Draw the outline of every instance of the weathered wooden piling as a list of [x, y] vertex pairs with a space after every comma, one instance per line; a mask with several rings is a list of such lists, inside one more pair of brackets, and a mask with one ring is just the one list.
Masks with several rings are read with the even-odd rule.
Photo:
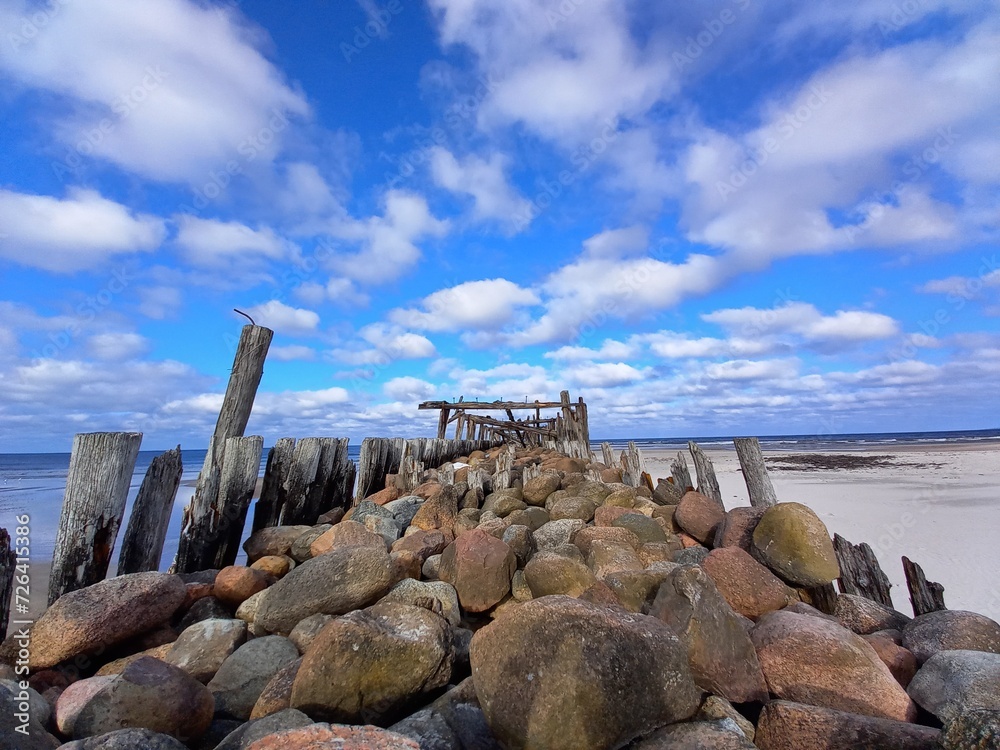
[[498, 452], [496, 463], [496, 469], [492, 481], [494, 490], [509, 489], [512, 484], [512, 473], [515, 456], [515, 447], [511, 444], [506, 444]]
[[855, 545], [836, 533], [833, 538], [834, 549], [840, 566], [840, 589], [842, 593], [861, 596], [893, 608], [889, 579], [881, 568], [872, 548], [866, 543]]
[[187, 573], [232, 565], [236, 559], [248, 509], [256, 487], [264, 439], [260, 436], [228, 438], [221, 468], [205, 480], [203, 493], [196, 492], [191, 504], [184, 510], [179, 548], [175, 566], [178, 573]]
[[634, 441], [629, 441], [626, 450], [622, 451], [621, 456], [622, 482], [628, 486], [637, 488], [643, 484], [643, 475], [645, 472], [645, 465], [642, 453]]
[[693, 488], [693, 485], [685, 457], [683, 452], [679, 452], [671, 464], [671, 475], [674, 480], [675, 485], [683, 495], [689, 488]]
[[260, 495], [254, 507], [252, 530], [255, 532], [263, 528], [278, 526], [282, 509], [286, 501], [286, 492], [285, 487], [293, 461], [294, 452], [296, 441], [292, 438], [280, 438], [269, 451]]
[[122, 544], [117, 570], [118, 575], [159, 570], [160, 561], [177, 490], [181, 480], [183, 470], [181, 450], [179, 446], [154, 458], [146, 473], [133, 506]]
[[913, 612], [915, 617], [932, 612], [943, 610], [947, 608], [944, 602], [944, 588], [940, 583], [928, 581], [921, 567], [903, 555], [902, 562]]
[[724, 507], [721, 491], [712, 461], [696, 442], [689, 440], [688, 445], [694, 462], [698, 483], [697, 491], [715, 501], [720, 507]]
[[0, 643], [6, 638], [9, 620], [11, 600], [14, 592], [14, 584], [16, 568], [16, 555], [12, 543], [11, 537], [5, 528], [0, 528]]
[[52, 604], [63, 594], [98, 582], [105, 579], [124, 512], [129, 489], [142, 437], [141, 433], [127, 432], [107, 433], [78, 433], [74, 439], [62, 510], [57, 534], [48, 590], [48, 604]]
[[601, 443], [602, 456], [604, 465], [608, 468], [614, 468], [615, 463], [613, 448], [610, 442], [605, 441]]
[[399, 473], [405, 453], [426, 467], [436, 467], [457, 457], [467, 455], [476, 450], [489, 450], [494, 444], [486, 440], [416, 438], [408, 440], [401, 438], [365, 438], [362, 442], [358, 465], [355, 504], [383, 489], [388, 475]]
[[777, 504], [778, 500], [769, 476], [758, 439], [754, 437], [747, 438], [735, 438], [734, 443], [748, 490], [750, 504], [754, 507], [769, 507]]

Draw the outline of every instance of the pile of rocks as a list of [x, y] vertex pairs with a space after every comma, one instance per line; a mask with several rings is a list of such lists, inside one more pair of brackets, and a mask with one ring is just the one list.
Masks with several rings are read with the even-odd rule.
[[[700, 493], [657, 492], [623, 485], [618, 470], [538, 449], [516, 454], [512, 487], [489, 492], [466, 483], [469, 469], [493, 473], [495, 456], [477, 452], [440, 471], [429, 470], [413, 493], [403, 494], [392, 485], [347, 512], [335, 511], [316, 526], [275, 527], [257, 532], [244, 544], [250, 565], [181, 576], [148, 572], [114, 578], [62, 597], [38, 621], [31, 634], [29, 687], [24, 691], [9, 666], [0, 667], [0, 746], [14, 748], [252, 750], [311, 748], [420, 748], [424, 750], [738, 748], [773, 750], [1000, 748], [1000, 625], [974, 612], [940, 611], [913, 619], [876, 602], [842, 593], [828, 614], [811, 607], [812, 591], [837, 579], [840, 571], [828, 531], [809, 507], [796, 503], [729, 510]], [[13, 732], [12, 716], [29, 703], [30, 737]], [[8, 639], [0, 657], [13, 666], [17, 644]]]

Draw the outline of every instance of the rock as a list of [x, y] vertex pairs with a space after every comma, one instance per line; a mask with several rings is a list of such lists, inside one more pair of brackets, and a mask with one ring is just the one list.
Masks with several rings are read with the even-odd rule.
[[22, 689], [19, 679], [2, 679], [0, 683], [0, 692], [6, 692], [12, 701], [18, 705], [18, 711], [26, 709], [32, 720], [43, 726], [48, 725], [52, 712], [52, 708], [46, 699], [29, 685]]
[[699, 545], [682, 549], [674, 554], [672, 560], [679, 565], [701, 565], [708, 556], [710, 551], [706, 548]]
[[510, 524], [506, 519], [501, 518], [490, 512], [485, 511], [480, 515], [480, 520], [476, 528], [482, 530], [498, 539], [502, 539], [503, 536]]
[[248, 561], [252, 563], [263, 557], [272, 555], [289, 556], [292, 545], [296, 539], [306, 532], [312, 530], [312, 526], [300, 525], [263, 528], [253, 533], [243, 545], [243, 549], [247, 553]]
[[264, 717], [250, 721], [244, 724], [223, 739], [213, 750], [243, 750], [256, 741], [279, 732], [310, 726], [314, 723], [306, 714], [294, 709], [286, 709]]
[[314, 724], [306, 727], [282, 731], [260, 739], [248, 746], [245, 750], [319, 750], [327, 748], [339, 750], [420, 750], [420, 746], [415, 742], [398, 734], [372, 726], [352, 726], [321, 724]]
[[553, 548], [558, 546], [571, 544], [576, 533], [585, 527], [585, 523], [578, 519], [561, 519], [563, 520], [550, 521], [533, 532], [536, 547], [540, 551]]
[[163, 573], [147, 572], [114, 577], [63, 595], [39, 617], [31, 632], [30, 666], [33, 671], [53, 666], [74, 656], [102, 650], [163, 624], [175, 613], [185, 599], [187, 587], [179, 577]]
[[511, 550], [515, 555], [517, 566], [521, 569], [534, 554], [536, 550], [533, 534], [529, 527], [521, 525], [511, 525], [505, 530], [501, 539]]
[[255, 622], [257, 613], [266, 591], [260, 591], [249, 598], [239, 605], [236, 611], [236, 618], [248, 624], [252, 635], [266, 634], [266, 631], [262, 632], [256, 632], [261, 629], [255, 627]]
[[272, 633], [288, 633], [301, 620], [310, 615], [318, 613], [337, 615], [366, 606], [382, 597], [393, 583], [390, 558], [384, 548], [364, 547], [337, 549], [301, 564], [268, 589], [258, 609], [256, 623]]
[[594, 525], [597, 527], [611, 527], [616, 519], [622, 516], [630, 513], [634, 513], [634, 509], [610, 505], [606, 506], [602, 505], [595, 510], [594, 519]]
[[711, 721], [697, 721], [674, 724], [660, 729], [641, 741], [629, 746], [630, 750], [704, 750], [708, 747], [712, 750], [755, 750], [756, 746], [746, 738], [736, 723], [730, 719]]
[[414, 533], [405, 535], [392, 545], [392, 552], [410, 552], [417, 556], [423, 564], [430, 556], [442, 553], [447, 546], [453, 541], [453, 536], [439, 530], [419, 530]]
[[219, 571], [214, 584], [214, 596], [224, 603], [232, 607], [237, 607], [252, 596], [268, 587], [275, 579], [262, 571], [242, 566], [229, 566]]
[[755, 728], [753, 724], [735, 709], [733, 705], [724, 698], [710, 694], [704, 701], [695, 716], [696, 721], [709, 721], [730, 720], [737, 725], [745, 737], [753, 743], [755, 736]]
[[579, 597], [588, 589], [597, 583], [597, 579], [591, 569], [581, 562], [567, 558], [554, 552], [543, 551], [536, 554], [524, 568], [525, 580], [534, 598], [556, 594], [561, 594], [572, 597]]
[[351, 723], [383, 722], [393, 717], [420, 696], [446, 685], [451, 676], [454, 657], [450, 629], [444, 620], [426, 609], [396, 602], [383, 602], [364, 610], [356, 611], [332, 621], [320, 633], [305, 656], [293, 685], [291, 705], [316, 718]]
[[758, 722], [755, 743], [760, 750], [940, 750], [938, 743], [939, 730], [908, 723], [775, 699], [765, 706]]
[[364, 523], [365, 528], [377, 535], [381, 538], [386, 549], [390, 548], [401, 537], [402, 529], [394, 518], [370, 515], [365, 518]]
[[461, 613], [457, 591], [451, 584], [441, 581], [430, 582], [411, 579], [405, 579], [396, 584], [379, 602], [396, 602], [425, 608], [444, 618], [451, 626], [458, 626], [461, 620]]
[[673, 562], [673, 557], [681, 548], [679, 537], [673, 536], [668, 538], [668, 542], [658, 543], [648, 543], [641, 546], [638, 551], [640, 558], [647, 567], [655, 563], [668, 562]]
[[418, 495], [408, 495], [385, 504], [384, 509], [390, 512], [393, 518], [401, 529], [406, 529], [411, 523], [416, 513], [426, 500]]
[[164, 657], [165, 662], [179, 668], [200, 682], [205, 683], [212, 679], [223, 663], [234, 651], [246, 641], [247, 633], [247, 623], [237, 619], [213, 619], [197, 623], [185, 629]]
[[909, 622], [903, 629], [903, 646], [912, 651], [921, 665], [940, 650], [971, 650], [995, 653], [1000, 653], [1000, 625], [988, 617], [972, 612], [953, 610], [943, 610], [922, 615]]
[[740, 547], [731, 546], [712, 550], [701, 564], [716, 586], [719, 592], [736, 612], [755, 620], [763, 615], [783, 608], [795, 598], [793, 591], [764, 566], [755, 560]]
[[587, 565], [599, 579], [603, 580], [609, 575], [619, 572], [629, 570], [639, 571], [645, 569], [643, 563], [633, 547], [628, 543], [619, 541], [598, 539], [592, 542], [587, 560]]
[[384, 506], [402, 497], [401, 491], [393, 485], [368, 496], [365, 500], [370, 501], [380, 506]]
[[278, 670], [264, 688], [254, 706], [250, 716], [251, 720], [258, 719], [288, 709], [291, 703], [291, 690], [303, 659], [299, 658]]
[[827, 584], [839, 577], [840, 571], [830, 535], [824, 524], [812, 510], [800, 503], [780, 503], [767, 509], [754, 530], [753, 537], [753, 550], [764, 564], [785, 580], [802, 587], [817, 587]]
[[687, 647], [689, 663], [694, 681], [703, 689], [737, 703], [767, 700], [768, 692], [754, 646], [739, 618], [718, 591], [708, 574], [698, 566], [682, 566], [670, 573], [661, 585], [650, 609], [650, 614], [670, 625]]
[[726, 514], [721, 504], [696, 491], [690, 491], [685, 493], [678, 504], [674, 515], [674, 519], [681, 529], [703, 544], [710, 544], [714, 539], [717, 528], [725, 520]]
[[145, 656], [156, 658], [164, 661], [173, 644], [167, 644], [165, 645], [145, 650], [107, 663], [97, 670], [94, 676], [112, 676], [120, 674], [128, 665]]
[[602, 504], [606, 507], [619, 507], [627, 509], [635, 508], [636, 492], [634, 488], [619, 483], [614, 484], [610, 487], [611, 491], [604, 499]]
[[973, 709], [1000, 710], [1000, 655], [972, 650], [950, 650], [939, 652], [927, 660], [920, 668], [908, 686], [907, 692], [921, 707], [938, 717], [943, 722], [949, 722], [964, 710]]
[[636, 513], [628, 513], [620, 516], [612, 522], [612, 527], [631, 530], [639, 539], [643, 543], [667, 542], [667, 536], [661, 525], [652, 518]]
[[62, 745], [60, 741], [46, 731], [45, 726], [30, 708], [30, 699], [28, 711], [24, 711], [24, 705], [6, 690], [0, 690], [0, 746], [14, 750], [54, 750]]
[[526, 526], [533, 532], [551, 520], [547, 511], [540, 507], [530, 506], [522, 510], [512, 512], [507, 518], [511, 525], [521, 525]]
[[856, 633], [866, 635], [882, 630], [891, 629], [901, 630], [912, 619], [893, 609], [878, 602], [859, 596], [847, 594], [838, 594], [834, 614], [841, 624]]
[[552, 520], [571, 519], [577, 519], [587, 522], [591, 521], [598, 506], [590, 499], [570, 496], [559, 500], [548, 509], [549, 515]]
[[315, 539], [310, 546], [311, 557], [317, 557], [335, 548], [360, 547], [374, 547], [382, 549], [386, 549], [385, 541], [381, 534], [368, 530], [364, 525], [352, 520], [342, 521]]
[[512, 577], [511, 588], [511, 597], [518, 602], [524, 602], [533, 598], [530, 588], [525, 580], [523, 570], [517, 570]]
[[317, 613], [303, 619], [293, 628], [288, 637], [296, 647], [300, 653], [305, 653], [308, 649], [312, 642], [325, 625], [332, 620], [335, 616], [321, 613]]
[[214, 702], [208, 689], [178, 668], [156, 659], [144, 657], [127, 666], [121, 674], [113, 677], [95, 677], [73, 683], [61, 695], [56, 705], [56, 722], [62, 734], [78, 739], [101, 735], [121, 728], [144, 728], [184, 740], [198, 737], [209, 727], [214, 711]]
[[222, 665], [207, 687], [215, 697], [216, 713], [245, 721], [250, 718], [251, 713], [263, 690], [268, 683], [281, 668], [298, 659], [299, 652], [289, 639], [281, 636], [267, 636], [251, 640], [236, 650]]
[[559, 474], [552, 472], [545, 472], [527, 481], [522, 488], [522, 496], [525, 503], [531, 505], [540, 506], [544, 506], [546, 500], [551, 494], [559, 489], [561, 482], [561, 478]]
[[470, 612], [484, 612], [500, 602], [510, 591], [510, 581], [516, 566], [515, 555], [504, 542], [477, 528], [459, 536], [442, 554], [439, 575], [442, 580], [453, 585], [457, 591], [462, 608]]
[[290, 557], [286, 555], [267, 555], [253, 562], [250, 567], [270, 575], [277, 579], [279, 579], [288, 573], [295, 565], [295, 561]]
[[712, 544], [715, 549], [737, 547], [749, 552], [752, 546], [753, 533], [760, 519], [766, 511], [767, 507], [757, 507], [741, 506], [729, 510], [717, 528], [715, 537]]
[[469, 678], [423, 709], [389, 727], [389, 730], [410, 738], [418, 743], [422, 750], [503, 750], [492, 735], [478, 701], [471, 678]]
[[304, 562], [312, 557], [311, 546], [313, 542], [332, 527], [332, 525], [319, 525], [311, 527], [293, 541], [290, 550], [288, 554], [298, 563]]
[[902, 721], [912, 721], [916, 716], [916, 707], [869, 644], [864, 639], [836, 623], [825, 619], [782, 610], [764, 615], [755, 626], [751, 635], [770, 692], [780, 698], [859, 714]]
[[671, 562], [659, 562], [643, 570], [627, 570], [609, 574], [603, 579], [623, 607], [630, 611], [646, 613], [663, 581], [679, 566]]
[[62, 750], [186, 750], [186, 746], [177, 739], [169, 735], [159, 733], [146, 729], [121, 729], [98, 736], [71, 742], [61, 746]]
[[491, 512], [502, 519], [515, 511], [527, 509], [527, 505], [522, 499], [522, 494], [520, 490], [515, 488], [498, 490], [486, 496], [482, 506], [483, 512]]
[[411, 526], [425, 530], [436, 529], [452, 533], [458, 516], [458, 500], [454, 487], [447, 487], [439, 495], [428, 500], [419, 508], [411, 522]]
[[962, 711], [947, 723], [942, 731], [940, 743], [944, 750], [989, 750], [1000, 747], [1000, 710], [970, 709]]
[[553, 596], [524, 603], [477, 632], [472, 641], [471, 662], [474, 685], [484, 713], [495, 737], [508, 748], [545, 748], [549, 750], [620, 747], [629, 740], [665, 724], [686, 719], [697, 710], [701, 695], [691, 679], [684, 647], [668, 626], [654, 618], [632, 614], [562, 596]]
[[915, 656], [910, 651], [899, 645], [892, 639], [881, 632], [862, 636], [873, 648], [881, 660], [889, 669], [899, 684], [905, 689], [909, 684], [916, 672], [918, 667]]
[[343, 520], [346, 513], [345, 508], [337, 507], [318, 516], [316, 522], [318, 524], [326, 524], [335, 525]]
[[185, 629], [198, 622], [213, 619], [232, 619], [233, 615], [232, 609], [213, 596], [207, 596], [196, 601], [180, 620], [179, 627]]
[[579, 548], [582, 554], [586, 558], [590, 551], [590, 546], [592, 542], [598, 539], [618, 541], [626, 543], [636, 551], [643, 545], [635, 532], [627, 528], [588, 526], [579, 530], [573, 538], [573, 544]]
[[421, 572], [422, 577], [428, 580], [440, 580], [440, 566], [442, 555], [438, 554], [436, 555], [432, 555], [427, 559], [422, 567]]

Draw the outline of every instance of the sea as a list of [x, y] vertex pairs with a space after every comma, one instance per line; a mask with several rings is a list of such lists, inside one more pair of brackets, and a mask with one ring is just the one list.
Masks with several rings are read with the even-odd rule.
[[[29, 515], [31, 559], [35, 561], [51, 560], [58, 525], [70, 458], [70, 453], [19, 453], [0, 455], [0, 527], [13, 531], [16, 516]], [[763, 451], [824, 451], [874, 450], [908, 446], [933, 446], [945, 448], [950, 444], [968, 444], [1000, 440], [1000, 429], [965, 431], [810, 435], [780, 435], [759, 437]], [[192, 497], [197, 476], [205, 457], [206, 450], [182, 450], [184, 471], [169, 526], [161, 568], [169, 567], [178, 545], [182, 510]], [[733, 449], [732, 437], [695, 436], [689, 438], [669, 437], [632, 439], [641, 449], [685, 450], [690, 439], [707, 449]], [[141, 451], [133, 475], [120, 539], [131, 510], [131, 505], [149, 465], [159, 451]], [[608, 439], [616, 452], [627, 447], [628, 440]], [[348, 455], [357, 462], [360, 446], [351, 443]], [[592, 445], [596, 454], [600, 455], [602, 440], [595, 440]], [[267, 452], [266, 448], [260, 466], [263, 475]]]

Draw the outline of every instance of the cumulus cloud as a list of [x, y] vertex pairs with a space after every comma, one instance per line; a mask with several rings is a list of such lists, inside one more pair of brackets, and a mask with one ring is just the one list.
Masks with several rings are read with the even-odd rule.
[[571, 367], [564, 372], [569, 381], [581, 387], [608, 388], [636, 382], [644, 379], [648, 373], [622, 362], [613, 363], [607, 362], [603, 363], [589, 363]]
[[508, 159], [500, 153], [492, 153], [487, 160], [471, 154], [460, 161], [449, 150], [436, 145], [430, 152], [431, 174], [436, 184], [452, 192], [470, 196], [473, 200], [473, 219], [480, 221], [496, 221], [508, 228], [513, 225], [513, 217], [528, 213], [531, 204], [509, 184], [505, 173], [508, 167]]
[[400, 309], [390, 312], [390, 319], [400, 324], [423, 330], [438, 331], [475, 330], [497, 330], [513, 320], [520, 308], [539, 304], [540, 300], [536, 293], [502, 278], [493, 279], [467, 282], [432, 293], [421, 301], [422, 310], [412, 309]]
[[227, 222], [211, 219], [203, 219], [188, 215], [178, 215], [175, 219], [179, 229], [175, 241], [191, 263], [204, 266], [229, 265], [244, 259], [262, 258], [276, 260], [289, 256], [290, 244], [278, 236], [270, 228], [264, 227], [256, 230], [239, 222]]
[[391, 378], [383, 386], [383, 393], [388, 397], [397, 401], [410, 402], [416, 402], [428, 400], [437, 393], [438, 387], [430, 382], [409, 376]]
[[22, 265], [58, 273], [72, 272], [100, 267], [117, 255], [152, 251], [159, 247], [165, 236], [164, 222], [157, 217], [137, 213], [88, 189], [71, 188], [65, 199], [16, 192], [0, 189], [0, 257]]
[[818, 346], [831, 345], [841, 345], [890, 338], [899, 333], [899, 325], [894, 319], [883, 314], [864, 311], [850, 311], [838, 310], [833, 315], [825, 316], [814, 305], [798, 302], [790, 302], [784, 305], [769, 309], [749, 307], [724, 309], [701, 315], [703, 320], [716, 324], [745, 338], [751, 338], [779, 334], [792, 334], [801, 338], [807, 344]]
[[132, 358], [146, 352], [150, 345], [146, 338], [136, 333], [103, 333], [91, 336], [87, 342], [89, 353], [98, 359], [108, 361], [118, 361]]
[[268, 357], [277, 361], [313, 361], [316, 357], [316, 351], [308, 346], [300, 345], [287, 345], [283, 346], [273, 346], [269, 348]]
[[301, 308], [295, 308], [276, 300], [271, 301], [254, 306], [247, 310], [248, 314], [260, 325], [270, 328], [277, 333], [293, 337], [306, 336], [316, 333], [321, 318], [316, 312]]
[[382, 323], [373, 323], [359, 330], [358, 337], [365, 344], [334, 349], [331, 353], [334, 358], [351, 365], [373, 365], [381, 367], [398, 360], [423, 359], [433, 357], [438, 353], [434, 345], [427, 337], [405, 330], [398, 326]]

